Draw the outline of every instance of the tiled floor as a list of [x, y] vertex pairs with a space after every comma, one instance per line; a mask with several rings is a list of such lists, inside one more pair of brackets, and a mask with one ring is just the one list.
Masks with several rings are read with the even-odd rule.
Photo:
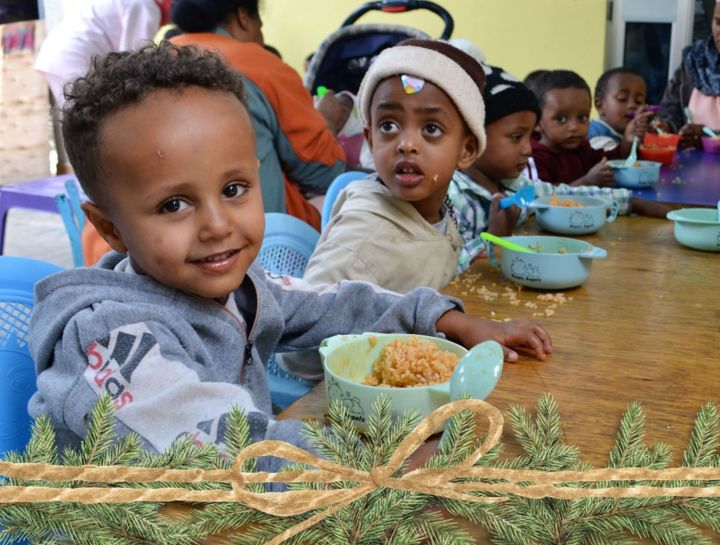
[[4, 255], [29, 257], [54, 263], [67, 268], [72, 268], [72, 256], [69, 239], [66, 232], [60, 214], [17, 208], [9, 210], [5, 230]]

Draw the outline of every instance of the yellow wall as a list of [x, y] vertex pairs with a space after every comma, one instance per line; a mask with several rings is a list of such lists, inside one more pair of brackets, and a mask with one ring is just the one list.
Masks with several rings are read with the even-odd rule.
[[[605, 39], [605, 22], [606, 0], [436, 0], [451, 13], [455, 22], [453, 37], [467, 38], [482, 49], [491, 63], [501, 66], [521, 79], [531, 70], [543, 68], [561, 68], [575, 70], [587, 80], [591, 88], [603, 70]], [[303, 74], [303, 59], [318, 46], [321, 41], [338, 28], [343, 20], [358, 6], [365, 3], [361, 0], [264, 0], [261, 11], [266, 42], [278, 48], [286, 61]], [[439, 36], [443, 26], [440, 18], [428, 12], [419, 11], [403, 14], [368, 13], [359, 22], [380, 22], [403, 24], [420, 28], [433, 36]]]

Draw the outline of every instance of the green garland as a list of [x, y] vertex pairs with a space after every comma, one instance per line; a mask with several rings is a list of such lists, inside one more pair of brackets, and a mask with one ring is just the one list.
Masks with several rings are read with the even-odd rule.
[[[495, 545], [611, 545], [637, 543], [638, 537], [666, 545], [710, 544], [709, 530], [720, 535], [720, 498], [598, 498], [571, 500], [511, 498], [503, 503], [468, 503], [400, 490], [378, 489], [291, 539], [287, 543], [386, 545], [469, 545], [475, 541], [456, 522], [442, 515], [439, 505], [456, 518], [467, 519], [487, 529]], [[36, 504], [0, 505], [0, 545], [25, 539], [34, 545], [198, 545], [209, 536], [223, 532], [233, 545], [259, 545], [313, 514], [282, 518], [255, 511], [237, 502], [198, 506], [183, 516], [167, 517], [160, 504], [135, 503], [121, 504], [42, 503]], [[143, 467], [227, 469], [236, 455], [249, 443], [249, 426], [243, 414], [234, 410], [229, 416], [225, 457], [212, 445], [197, 446], [189, 440], [180, 440], [161, 455], [144, 451], [138, 436], [128, 435], [118, 441], [114, 428], [114, 407], [109, 397], [103, 397], [95, 408], [86, 437], [78, 451], [66, 450], [59, 454], [53, 429], [45, 418], [37, 419], [26, 453], [9, 455], [6, 461], [77, 466], [88, 464], [139, 466]], [[373, 407], [366, 437], [359, 436], [344, 405], [330, 405], [329, 427], [318, 423], [306, 424], [306, 433], [322, 456], [339, 464], [367, 471], [386, 462], [402, 440], [419, 422], [414, 414], [393, 422], [388, 398], [380, 398]], [[541, 396], [534, 415], [516, 405], [506, 413], [524, 453], [516, 458], [500, 459], [501, 446], [495, 448], [477, 462], [479, 466], [550, 471], [591, 469], [580, 461], [578, 448], [563, 443], [558, 410], [552, 396]], [[645, 418], [641, 406], [636, 402], [627, 409], [608, 461], [609, 468], [634, 467], [661, 469], [668, 467], [671, 452], [664, 443], [648, 447], [644, 442]], [[718, 428], [720, 417], [713, 403], [701, 408], [682, 461], [682, 467], [720, 467]], [[426, 465], [441, 468], [458, 464], [480, 445], [483, 438], [475, 435], [474, 414], [462, 413], [451, 420], [438, 452]], [[92, 486], [82, 482], [52, 483], [7, 479], [0, 485], [73, 487]], [[349, 487], [355, 484], [344, 482], [331, 484], [293, 483], [291, 488]], [[136, 487], [179, 486], [175, 483], [130, 484], [121, 483], [109, 486]], [[184, 488], [230, 488], [222, 483], [193, 483]], [[584, 484], [589, 487], [627, 486], [622, 482]], [[717, 486], [720, 482], [703, 482], [695, 486]]]

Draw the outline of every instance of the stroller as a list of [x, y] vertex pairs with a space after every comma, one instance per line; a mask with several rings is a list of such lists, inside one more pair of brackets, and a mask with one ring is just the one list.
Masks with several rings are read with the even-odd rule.
[[[332, 89], [337, 93], [347, 93], [354, 97], [367, 70], [375, 57], [386, 48], [391, 47], [408, 38], [431, 39], [428, 34], [418, 29], [402, 25], [380, 24], [352, 24], [369, 11], [381, 11], [391, 13], [398, 13], [421, 9], [429, 10], [441, 17], [445, 25], [440, 39], [448, 39], [452, 33], [454, 25], [451, 15], [442, 7], [432, 1], [420, 0], [379, 0], [363, 4], [348, 16], [339, 29], [324, 40], [314, 54], [305, 74], [304, 85], [312, 95], [318, 95], [321, 87]], [[371, 168], [372, 164], [367, 152], [362, 150], [364, 142], [363, 129], [357, 109], [355, 107], [348, 121], [338, 135], [338, 139], [346, 152], [348, 164]]]
[[353, 94], [357, 93], [360, 83], [372, 60], [383, 50], [409, 38], [430, 39], [429, 35], [421, 30], [401, 25], [379, 24], [352, 24], [369, 11], [381, 11], [391, 13], [398, 13], [422, 9], [429, 10], [441, 17], [445, 26], [440, 38], [448, 39], [452, 33], [454, 25], [451, 15], [442, 7], [432, 1], [420, 0], [379, 0], [363, 4], [348, 16], [339, 29], [324, 40], [314, 54], [306, 72], [304, 85], [315, 96], [319, 87], [325, 87], [336, 92], [347, 91]]

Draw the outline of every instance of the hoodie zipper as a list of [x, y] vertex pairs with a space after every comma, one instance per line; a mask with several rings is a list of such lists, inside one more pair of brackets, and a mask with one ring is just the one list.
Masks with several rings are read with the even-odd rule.
[[[253, 335], [255, 331], [256, 325], [259, 319], [260, 311], [260, 295], [255, 285], [255, 281], [251, 279], [256, 298], [256, 308], [255, 319], [252, 328], [248, 334], [241, 320], [231, 312], [222, 304], [215, 302], [221, 309], [229, 314], [234, 318], [245, 337], [245, 348], [243, 353], [243, 357], [240, 368], [239, 379], [239, 384], [243, 384], [245, 378], [246, 368], [252, 366], [254, 362], [252, 351], [254, 344], [254, 340]], [[229, 296], [233, 296], [232, 292]]]

